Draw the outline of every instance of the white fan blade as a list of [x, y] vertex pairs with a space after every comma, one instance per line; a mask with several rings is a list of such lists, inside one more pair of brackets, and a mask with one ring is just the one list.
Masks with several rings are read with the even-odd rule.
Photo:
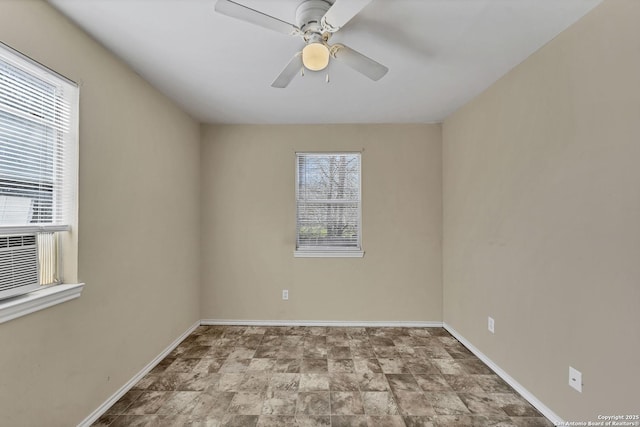
[[388, 71], [387, 67], [364, 55], [346, 46], [339, 44], [331, 46], [331, 54], [335, 59], [344, 63], [348, 66], [375, 81], [377, 81], [383, 77]]
[[301, 70], [303, 66], [302, 59], [302, 52], [297, 52], [280, 74], [273, 82], [271, 86], [275, 88], [286, 88], [293, 79]]
[[334, 4], [329, 9], [321, 20], [323, 28], [329, 32], [336, 32], [348, 22], [373, 0], [336, 0]]
[[224, 15], [248, 22], [272, 30], [289, 35], [298, 35], [300, 32], [299, 28], [294, 25], [240, 4], [230, 0], [218, 0], [215, 5], [215, 11]]

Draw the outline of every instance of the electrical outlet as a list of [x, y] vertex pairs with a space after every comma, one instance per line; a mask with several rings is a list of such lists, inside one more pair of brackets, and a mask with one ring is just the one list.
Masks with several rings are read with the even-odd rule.
[[582, 391], [582, 376], [581, 372], [570, 366], [569, 369], [569, 385], [576, 390], [581, 393]]
[[282, 300], [288, 300], [289, 298], [289, 294], [288, 290], [284, 289], [282, 292]]
[[492, 317], [488, 317], [488, 329], [491, 333], [495, 333], [495, 323], [493, 318]]

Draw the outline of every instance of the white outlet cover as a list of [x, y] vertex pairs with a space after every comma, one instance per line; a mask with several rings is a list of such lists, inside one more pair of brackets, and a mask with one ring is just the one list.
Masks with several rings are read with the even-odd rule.
[[284, 300], [288, 300], [289, 294], [288, 295], [288, 290], [283, 290], [282, 293], [282, 299]]
[[581, 372], [570, 366], [569, 369], [569, 385], [573, 388], [579, 392], [582, 392], [582, 376]]
[[488, 317], [488, 329], [491, 333], [495, 333], [495, 323], [493, 318], [492, 317]]

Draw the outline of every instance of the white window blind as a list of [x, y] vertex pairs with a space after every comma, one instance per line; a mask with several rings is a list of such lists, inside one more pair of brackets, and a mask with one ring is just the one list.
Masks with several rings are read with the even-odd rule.
[[65, 231], [73, 224], [76, 203], [77, 169], [78, 86], [0, 43], [0, 233], [39, 231]]
[[338, 251], [361, 250], [361, 153], [297, 153], [297, 183], [296, 188], [297, 210], [297, 250], [312, 251]]

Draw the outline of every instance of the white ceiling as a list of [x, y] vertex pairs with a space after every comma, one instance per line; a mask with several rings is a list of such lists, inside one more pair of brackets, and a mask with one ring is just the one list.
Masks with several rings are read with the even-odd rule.
[[[324, 71], [295, 78], [287, 89], [275, 89], [269, 85], [303, 44], [301, 40], [214, 13], [215, 0], [48, 0], [57, 8], [126, 62], [141, 75], [197, 119], [210, 123], [419, 123], [440, 122], [597, 5], [602, 0], [375, 0], [333, 37], [331, 43], [341, 42], [390, 67], [389, 73], [378, 82], [374, 82], [341, 64], [332, 62], [329, 67], [331, 82], [326, 84]], [[243, 4], [295, 24], [295, 9], [301, 0], [235, 0]]]

